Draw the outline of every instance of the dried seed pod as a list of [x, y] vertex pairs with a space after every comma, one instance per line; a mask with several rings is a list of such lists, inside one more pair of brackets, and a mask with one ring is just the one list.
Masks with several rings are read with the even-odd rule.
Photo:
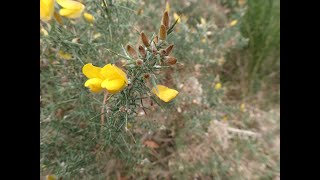
[[171, 52], [174, 46], [174, 44], [172, 44], [166, 48], [166, 56], [170, 55]]
[[133, 47], [129, 44], [126, 46], [127, 51], [130, 55], [131, 56], [134, 58], [138, 57], [137, 56], [137, 53]]
[[144, 59], [146, 56], [146, 52], [144, 48], [144, 46], [143, 48], [140, 44], [138, 49], [140, 54]]
[[159, 39], [157, 34], [154, 38], [154, 42], [157, 44], [158, 43], [158, 39]]
[[159, 36], [160, 40], [161, 40], [165, 41], [167, 37], [167, 34], [165, 25], [161, 24], [161, 26], [159, 32]]
[[169, 16], [168, 11], [165, 11], [163, 15], [162, 22], [164, 26], [168, 29], [169, 29]]
[[139, 66], [141, 66], [143, 64], [143, 60], [139, 59], [136, 60], [136, 65]]
[[169, 65], [173, 65], [176, 64], [177, 60], [175, 57], [166, 56], [165, 59], [165, 63]]
[[160, 49], [158, 53], [161, 55], [159, 56], [166, 56], [167, 53], [165, 49]]
[[150, 45], [148, 37], [146, 36], [144, 32], [141, 32], [141, 39], [143, 43], [146, 47], [149, 47]]

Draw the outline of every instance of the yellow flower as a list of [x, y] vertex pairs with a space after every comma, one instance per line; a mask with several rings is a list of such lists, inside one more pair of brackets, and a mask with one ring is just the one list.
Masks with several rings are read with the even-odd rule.
[[85, 82], [84, 86], [89, 88], [92, 92], [97, 93], [101, 91], [101, 90], [105, 88], [110, 94], [114, 94], [119, 92], [126, 86], [128, 82], [126, 74], [119, 68], [117, 66], [110, 64], [105, 65], [103, 68], [93, 66], [90, 62], [84, 66], [82, 70], [83, 74], [89, 79]]
[[234, 21], [231, 21], [229, 25], [231, 26], [235, 26], [236, 25], [238, 21], [236, 20], [232, 20]]
[[53, 0], [40, 0], [40, 18], [41, 20], [46, 22], [52, 19], [52, 18], [54, 11], [54, 5], [55, 1]]
[[174, 90], [162, 85], [157, 85], [157, 89], [155, 88], [152, 89], [152, 92], [158, 96], [159, 98], [165, 102], [168, 102], [175, 98], [178, 94], [178, 91]]
[[174, 20], [177, 21], [175, 20], [180, 19], [176, 22], [179, 23], [181, 22], [181, 20], [180, 16], [176, 13], [174, 13]]
[[241, 111], [244, 112], [246, 111], [246, 107], [245, 103], [242, 103], [240, 106]]
[[173, 15], [174, 17], [175, 22], [178, 18], [177, 24], [178, 23], [185, 22], [187, 22], [188, 18], [188, 17], [182, 14], [180, 16], [176, 13], [174, 13]]
[[216, 86], [214, 87], [217, 91], [218, 90], [222, 88], [222, 84], [220, 82], [214, 85]]
[[79, 18], [81, 15], [85, 7], [84, 5], [79, 2], [71, 0], [57, 0], [57, 3], [61, 6], [63, 7], [59, 12], [61, 16], [65, 16], [65, 17], [73, 19], [74, 18]]
[[170, 6], [168, 0], [166, 3], [166, 11], [170, 12]]
[[58, 50], [58, 55], [61, 59], [68, 60], [72, 59], [72, 55], [68, 53], [64, 52], [60, 50], [59, 52]]
[[88, 13], [84, 13], [84, 17], [87, 22], [92, 23], [93, 23], [95, 19], [93, 15]]

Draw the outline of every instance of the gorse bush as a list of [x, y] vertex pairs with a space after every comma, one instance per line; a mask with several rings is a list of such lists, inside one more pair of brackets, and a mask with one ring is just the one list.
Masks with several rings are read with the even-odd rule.
[[275, 179], [279, 174], [278, 151], [273, 151], [273, 142], [278, 136], [273, 123], [277, 121], [276, 112], [264, 113], [255, 110], [249, 103], [241, 101], [232, 101], [229, 94], [233, 84], [239, 80], [242, 65], [238, 63], [239, 52], [249, 49], [252, 38], [241, 32], [247, 17], [249, 1], [222, 0], [218, 1], [208, 0], [164, 1], [146, 0], [104, 0], [98, 1], [40, 0], [40, 153], [40, 175], [49, 179], [185, 179], [257, 179], [262, 178]]
[[[126, 130], [128, 126], [128, 120], [132, 119], [132, 121], [137, 114], [137, 107], [145, 108], [143, 104], [143, 99], [150, 98], [154, 100], [158, 104], [157, 100], [150, 94], [153, 93], [165, 102], [169, 102], [178, 95], [178, 91], [156, 83], [156, 78], [164, 68], [176, 64], [177, 60], [175, 57], [170, 56], [170, 54], [173, 49], [174, 45], [167, 42], [167, 37], [173, 30], [175, 23], [170, 27], [169, 24], [169, 16], [167, 10], [163, 15], [162, 22], [159, 31], [159, 35], [153, 35], [150, 40], [143, 31], [140, 36], [144, 46], [140, 45], [139, 44], [138, 53], [134, 47], [129, 44], [126, 46], [125, 55], [115, 54], [127, 60], [122, 62], [122, 66], [126, 69], [127, 74], [115, 65], [108, 64], [101, 68], [93, 66], [91, 63], [85, 65], [82, 70], [84, 74], [89, 80], [86, 81], [85, 86], [89, 88], [94, 93], [105, 91], [102, 110], [101, 111], [101, 124], [103, 129], [105, 119], [104, 113], [106, 102], [108, 100], [107, 109], [107, 119], [109, 124], [106, 128], [112, 128], [121, 129], [124, 124]], [[148, 86], [148, 81], [151, 81], [152, 87]], [[116, 93], [120, 93], [116, 97]], [[108, 93], [111, 96], [108, 98]]]

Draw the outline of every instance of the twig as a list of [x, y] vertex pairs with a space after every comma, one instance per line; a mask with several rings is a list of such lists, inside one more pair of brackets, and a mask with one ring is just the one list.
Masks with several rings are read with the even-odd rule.
[[100, 133], [102, 133], [103, 128], [104, 124], [105, 114], [105, 105], [107, 101], [108, 92], [106, 91], [105, 90], [104, 95], [103, 104], [101, 110], [101, 128]]
[[227, 130], [230, 132], [232, 132], [237, 134], [241, 134], [253, 137], [260, 137], [260, 134], [250, 131], [237, 129], [235, 128], [228, 127]]

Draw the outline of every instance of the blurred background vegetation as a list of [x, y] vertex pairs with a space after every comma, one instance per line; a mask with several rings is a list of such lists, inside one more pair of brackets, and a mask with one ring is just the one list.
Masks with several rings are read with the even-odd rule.
[[[175, 101], [164, 105], [164, 109], [150, 104], [146, 113], [140, 109], [134, 121], [130, 122], [129, 131], [114, 128], [110, 125], [105, 129], [103, 142], [99, 141], [100, 118], [99, 114], [103, 97], [101, 94], [92, 94], [83, 85], [86, 79], [81, 72], [82, 66], [87, 63], [92, 63], [97, 66], [102, 66], [108, 63], [119, 63], [122, 59], [106, 49], [123, 54], [122, 47], [129, 43], [137, 47], [141, 43], [139, 35], [142, 30], [151, 38], [153, 32], [157, 33], [160, 26], [162, 14], [166, 8], [166, 0], [115, 0], [95, 1], [83, 0], [86, 10], [95, 17], [95, 22], [91, 25], [81, 18], [76, 20], [63, 19], [62, 25], [54, 20], [48, 24], [40, 22], [40, 51], [40, 82], [41, 86], [40, 103], [41, 116], [40, 121], [40, 173], [42, 177], [52, 174], [65, 179], [280, 179], [280, 10], [280, 0], [193, 0], [169, 1], [171, 24], [179, 16], [180, 20], [173, 33], [168, 36], [168, 41], [175, 44], [173, 55], [178, 59], [178, 63], [159, 77], [162, 83], [178, 90], [179, 94]], [[62, 52], [70, 54], [72, 58], [66, 58]]]

